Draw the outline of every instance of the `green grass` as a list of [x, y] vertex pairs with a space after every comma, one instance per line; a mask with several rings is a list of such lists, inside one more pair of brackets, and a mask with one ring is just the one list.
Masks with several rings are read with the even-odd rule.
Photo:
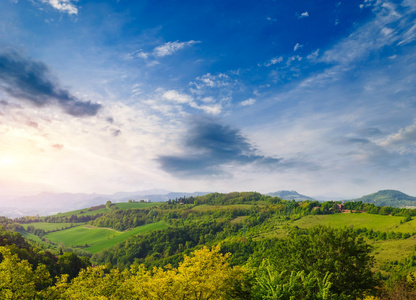
[[400, 224], [400, 221], [404, 221], [404, 217], [387, 216], [363, 213], [355, 214], [357, 213], [341, 213], [343, 214], [321, 215], [310, 215], [293, 222], [293, 225], [303, 228], [308, 228], [317, 225], [331, 226], [337, 228], [348, 227], [352, 226], [355, 228], [361, 228], [365, 227], [371, 229], [385, 232], [390, 231], [400, 232], [404, 233], [408, 232], [409, 233], [416, 232], [416, 220]]
[[148, 231], [167, 228], [167, 225], [163, 222], [158, 222], [137, 227], [133, 229], [122, 232], [106, 228], [102, 228], [91, 226], [78, 226], [61, 231], [53, 232], [46, 235], [45, 238], [57, 244], [63, 243], [68, 247], [81, 247], [88, 245], [85, 250], [92, 253], [96, 253], [102, 250], [113, 246], [123, 241], [129, 237]]
[[122, 234], [122, 232], [117, 231], [109, 229], [99, 228], [87, 228], [81, 225], [82, 226], [76, 226], [69, 229], [64, 230], [50, 233], [45, 235], [47, 239], [58, 244], [62, 242], [68, 247], [73, 247], [87, 245], [85, 244], [92, 245], [98, 242], [111, 236], [116, 236]]
[[[49, 217], [69, 217], [73, 215], [95, 215], [99, 213], [105, 213], [109, 211], [107, 208], [102, 208], [97, 210], [89, 211], [87, 210], [90, 208], [83, 208], [85, 209], [81, 209], [67, 212], [63, 213], [58, 213], [54, 215], [48, 216]], [[41, 218], [44, 219], [45, 217]]]
[[34, 240], [32, 241], [38, 242], [40, 243], [50, 245], [41, 240], [41, 238], [36, 235], [26, 232], [19, 232], [25, 239]]
[[375, 241], [371, 240], [367, 241], [373, 248], [372, 254], [375, 256], [376, 262], [375, 268], [379, 268], [382, 265], [387, 262], [396, 260], [400, 261], [407, 257], [414, 252], [416, 243], [416, 236], [413, 236], [407, 239], [391, 240], [383, 240]]
[[147, 231], [160, 230], [167, 228], [169, 226], [163, 222], [156, 222], [158, 223], [153, 223], [141, 226], [135, 228], [122, 233], [122, 234], [116, 236], [108, 239], [102, 240], [98, 242], [92, 246], [84, 249], [89, 252], [94, 254], [99, 252], [105, 249], [112, 247], [117, 244], [132, 236], [147, 232]]
[[[34, 226], [35, 229], [42, 229], [47, 232], [50, 231], [57, 230], [61, 230], [62, 228], [66, 228], [71, 226], [71, 223], [55, 223], [37, 222], [33, 222], [35, 223], [21, 224], [26, 230], [28, 227], [29, 226]], [[86, 224], [84, 223], [75, 223], [76, 226]]]

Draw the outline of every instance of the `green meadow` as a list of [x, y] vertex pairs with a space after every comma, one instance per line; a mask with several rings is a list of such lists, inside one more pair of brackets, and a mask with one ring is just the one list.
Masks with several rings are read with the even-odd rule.
[[[71, 226], [71, 223], [56, 223], [36, 222], [32, 222], [34, 223], [20, 224], [26, 229], [26, 231], [29, 226], [33, 226], [36, 229], [42, 229], [46, 232], [56, 230], [60, 230], [63, 228], [67, 228]], [[84, 223], [76, 223], [75, 225], [77, 226], [86, 224]]]
[[57, 244], [62, 243], [69, 247], [85, 247], [85, 250], [91, 253], [96, 253], [100, 251], [113, 246], [123, 241], [129, 237], [148, 231], [167, 228], [167, 225], [163, 222], [158, 222], [137, 227], [127, 231], [122, 232], [107, 228], [102, 228], [86, 225], [75, 226], [71, 228], [64, 230], [50, 233], [45, 235], [45, 238]]
[[169, 226], [163, 222], [159, 222], [155, 223], [147, 224], [124, 232], [118, 235], [114, 235], [113, 237], [99, 241], [90, 247], [84, 249], [87, 251], [94, 254], [99, 252], [105, 249], [112, 247], [117, 244], [132, 236], [147, 232], [147, 231], [160, 230], [167, 228]]
[[404, 233], [409, 233], [416, 232], [416, 220], [403, 223], [405, 218], [392, 216], [361, 213], [340, 213], [342, 214], [318, 215], [313, 215], [305, 216], [300, 219], [293, 222], [293, 225], [302, 228], [309, 228], [316, 225], [321, 225], [339, 228], [352, 226], [355, 228], [361, 228], [366, 227], [366, 228], [385, 232], [392, 231]]

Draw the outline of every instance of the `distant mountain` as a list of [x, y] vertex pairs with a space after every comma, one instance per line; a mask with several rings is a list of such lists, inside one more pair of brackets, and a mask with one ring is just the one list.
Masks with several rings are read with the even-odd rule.
[[349, 200], [346, 201], [361, 201], [365, 203], [372, 203], [378, 206], [406, 207], [411, 206], [416, 207], [416, 197], [410, 196], [402, 192], [395, 190], [381, 190], [372, 194], [366, 195], [360, 198]]
[[208, 192], [196, 192], [192, 193], [176, 192], [171, 192], [159, 189], [131, 192], [119, 192], [111, 195], [99, 194], [69, 193], [41, 193], [37, 195], [20, 197], [0, 203], [0, 216], [6, 216], [11, 218], [38, 214], [42, 216], [54, 214], [61, 212], [76, 210], [102, 204], [109, 200], [113, 202], [126, 202], [130, 199], [135, 200], [147, 199], [153, 202], [162, 202], [181, 197], [188, 197], [208, 194]]
[[312, 198], [298, 193], [295, 191], [282, 190], [276, 192], [265, 194], [267, 195], [281, 198], [285, 200], [294, 200], [298, 201], [311, 200], [316, 200]]

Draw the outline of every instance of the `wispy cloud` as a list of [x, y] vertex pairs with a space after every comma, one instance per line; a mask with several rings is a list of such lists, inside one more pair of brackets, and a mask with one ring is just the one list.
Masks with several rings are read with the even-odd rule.
[[302, 13], [297, 17], [300, 19], [306, 18], [309, 17], [309, 13], [306, 11]]
[[78, 1], [76, 0], [40, 0], [44, 3], [46, 3], [53, 7], [61, 12], [67, 13], [70, 15], [77, 15], [78, 13], [78, 7], [73, 3]]
[[296, 43], [294, 47], [294, 51], [296, 51], [300, 48], [304, 46], [298, 43]]
[[197, 77], [195, 82], [191, 82], [190, 85], [192, 85], [199, 89], [206, 87], [213, 88], [223, 87], [228, 86], [233, 84], [231, 78], [227, 75], [223, 73], [221, 73], [214, 75], [210, 73], [208, 73], [201, 76]]
[[250, 106], [254, 104], [255, 104], [256, 100], [252, 98], [250, 98], [246, 100], [241, 102], [241, 105], [244, 106]]
[[192, 41], [182, 42], [177, 41], [173, 42], [168, 42], [160, 46], [156, 47], [153, 51], [154, 56], [158, 57], [162, 57], [171, 55], [176, 52], [180, 50], [198, 43], [202, 43], [199, 41], [190, 40]]
[[279, 57], [275, 57], [266, 62], [262, 64], [258, 64], [259, 67], [263, 66], [268, 67], [269, 67], [276, 64], [281, 62], [283, 61], [283, 57], [281, 56]]
[[96, 115], [102, 105], [88, 101], [81, 101], [65, 89], [61, 88], [51, 75], [49, 69], [44, 63], [32, 60], [21, 55], [15, 50], [0, 51], [0, 89], [16, 99], [24, 100], [40, 107], [52, 105], [59, 105], [67, 114], [78, 117]]
[[222, 105], [213, 101], [208, 105], [205, 99], [200, 100], [205, 104], [198, 103], [196, 99], [192, 96], [185, 93], [174, 90], [162, 91], [162, 98], [173, 104], [180, 105], [186, 105], [190, 107], [195, 109], [200, 110], [208, 114], [215, 115], [219, 115], [222, 111]]
[[188, 47], [190, 47], [195, 44], [202, 43], [199, 41], [189, 40], [191, 41], [183, 42], [176, 41], [172, 42], [168, 42], [162, 45], [155, 47], [152, 51], [148, 52], [144, 51], [141, 49], [133, 51], [129, 53], [126, 53], [121, 56], [124, 59], [129, 60], [137, 58], [142, 58], [140, 59], [146, 60], [153, 59], [147, 64], [150, 66], [160, 63], [156, 60], [159, 58], [172, 55], [177, 52]]

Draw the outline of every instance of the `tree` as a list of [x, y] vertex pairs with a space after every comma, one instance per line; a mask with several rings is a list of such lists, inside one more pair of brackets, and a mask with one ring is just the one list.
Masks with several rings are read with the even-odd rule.
[[330, 281], [331, 274], [328, 274], [322, 279], [313, 272], [305, 275], [305, 271], [292, 272], [276, 270], [275, 266], [271, 265], [268, 260], [264, 260], [258, 270], [256, 270], [256, 275], [253, 290], [253, 299], [273, 299], [290, 300], [294, 299], [298, 300], [302, 300], [306, 299], [311, 300], [325, 300], [334, 299], [334, 295], [329, 291], [332, 284]]
[[152, 270], [146, 270], [143, 265], [137, 267], [132, 267], [131, 271], [134, 275], [125, 282], [124, 289], [131, 292], [130, 299], [196, 299], [200, 300], [209, 299], [213, 300], [218, 299], [236, 298], [236, 293], [242, 289], [244, 270], [238, 267], [231, 267], [227, 261], [230, 254], [223, 255], [219, 253], [220, 247], [219, 245], [210, 249], [206, 247], [195, 251], [192, 256], [184, 255], [184, 261], [180, 263], [178, 268], [172, 268], [168, 266], [164, 268], [155, 268]]
[[293, 230], [287, 239], [277, 242], [276, 245], [269, 250], [270, 263], [274, 266], [276, 272], [281, 272], [289, 270], [297, 272], [304, 271], [305, 275], [313, 273], [320, 279], [324, 279], [327, 274], [331, 274], [331, 291], [341, 297], [355, 299], [363, 296], [365, 292], [369, 292], [373, 291], [377, 283], [377, 281], [371, 269], [374, 259], [370, 254], [371, 248], [368, 244], [351, 229], [337, 229], [321, 226], [317, 226], [307, 231], [298, 229]]
[[16, 254], [11, 254], [11, 251], [7, 247], [0, 246], [0, 252], [2, 259], [0, 265], [0, 299], [35, 299], [39, 294], [38, 290], [51, 283], [51, 279], [49, 273], [46, 269], [45, 265], [39, 265], [34, 272], [31, 266], [27, 260], [20, 260]]

